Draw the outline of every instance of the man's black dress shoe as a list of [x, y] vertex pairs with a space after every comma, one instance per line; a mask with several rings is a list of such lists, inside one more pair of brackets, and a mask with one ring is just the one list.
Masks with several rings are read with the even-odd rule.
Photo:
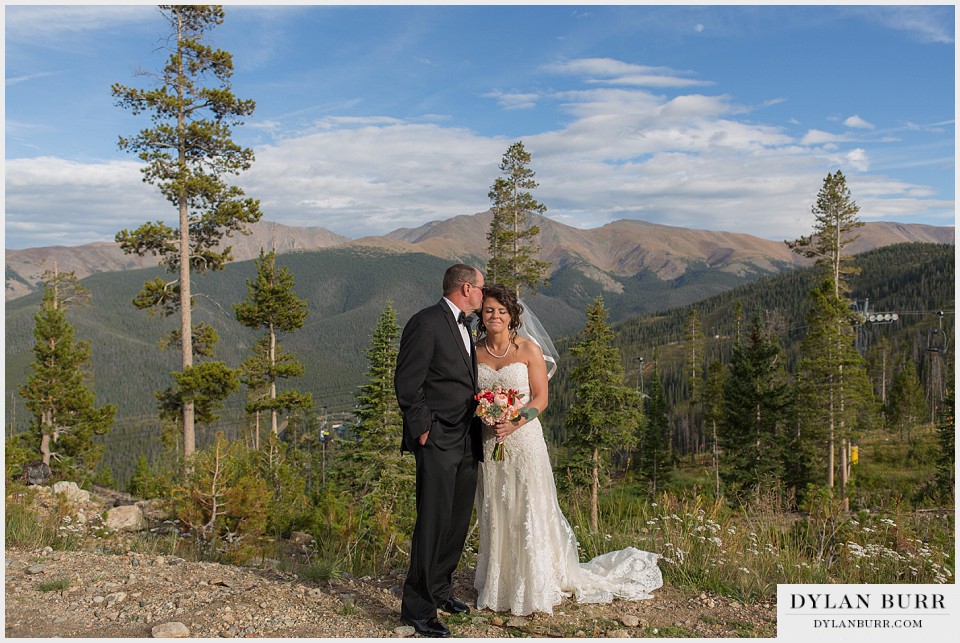
[[429, 637], [442, 638], [450, 637], [450, 631], [438, 618], [434, 617], [420, 620], [401, 617], [400, 622], [405, 625], [412, 626], [416, 632], [423, 636]]
[[450, 596], [438, 605], [438, 608], [449, 613], [458, 614], [463, 614], [471, 612], [468, 605], [459, 599], [453, 596]]

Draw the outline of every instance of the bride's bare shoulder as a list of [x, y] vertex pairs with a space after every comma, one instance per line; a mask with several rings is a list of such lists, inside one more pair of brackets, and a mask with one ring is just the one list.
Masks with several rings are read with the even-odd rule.
[[542, 359], [542, 351], [539, 345], [535, 342], [527, 338], [520, 336], [516, 338], [519, 356], [530, 358], [528, 359], [537, 358]]

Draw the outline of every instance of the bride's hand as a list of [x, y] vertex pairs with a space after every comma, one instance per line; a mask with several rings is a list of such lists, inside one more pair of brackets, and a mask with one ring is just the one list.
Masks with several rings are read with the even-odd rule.
[[503, 442], [506, 437], [518, 429], [522, 420], [517, 420], [515, 421], [503, 421], [493, 425], [493, 429], [498, 442]]

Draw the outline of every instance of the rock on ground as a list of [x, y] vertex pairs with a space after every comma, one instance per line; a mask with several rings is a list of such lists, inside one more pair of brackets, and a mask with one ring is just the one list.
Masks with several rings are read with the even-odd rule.
[[77, 503], [85, 503], [90, 501], [90, 492], [80, 489], [75, 482], [67, 481], [59, 481], [53, 485], [52, 489], [55, 494], [63, 494], [69, 501]]
[[106, 519], [104, 523], [105, 527], [113, 531], [141, 531], [147, 529], [147, 524], [142, 509], [136, 505], [127, 505], [123, 506], [117, 506], [108, 510]]
[[152, 627], [151, 632], [152, 638], [173, 638], [190, 637], [190, 630], [181, 622], [168, 622]]

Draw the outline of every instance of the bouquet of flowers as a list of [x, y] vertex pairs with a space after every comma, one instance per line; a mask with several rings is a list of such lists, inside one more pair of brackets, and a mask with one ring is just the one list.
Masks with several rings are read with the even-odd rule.
[[[476, 413], [486, 425], [494, 425], [501, 421], [511, 421], [521, 417], [520, 399], [524, 395], [513, 389], [505, 389], [501, 386], [497, 386], [490, 389], [483, 389], [474, 396], [478, 403]], [[503, 461], [505, 450], [503, 442], [498, 442], [493, 449], [493, 461]]]

